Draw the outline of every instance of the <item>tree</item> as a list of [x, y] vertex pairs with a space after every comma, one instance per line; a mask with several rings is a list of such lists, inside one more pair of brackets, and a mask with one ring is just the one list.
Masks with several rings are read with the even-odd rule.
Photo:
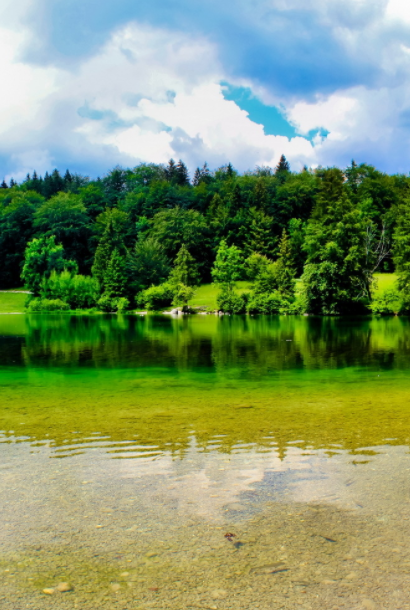
[[76, 260], [79, 264], [80, 268], [84, 266], [84, 262], [87, 257], [88, 243], [88, 239], [90, 235], [89, 218], [86, 213], [86, 209], [79, 195], [75, 195], [70, 193], [59, 192], [41, 205], [35, 213], [34, 227], [41, 235], [54, 235], [57, 242], [61, 242], [68, 257]]
[[174, 262], [174, 266], [170, 274], [169, 282], [176, 284], [182, 284], [186, 286], [195, 286], [199, 284], [200, 276], [195, 259], [189, 252], [184, 243], [178, 253]]
[[127, 277], [126, 260], [124, 255], [122, 255], [118, 248], [115, 248], [112, 253], [108, 262], [106, 270], [103, 278], [104, 294], [107, 297], [111, 299], [125, 296], [127, 289]]
[[176, 183], [180, 186], [185, 186], [189, 185], [189, 176], [188, 171], [186, 165], [181, 161], [183, 160], [179, 160], [176, 166], [175, 173], [175, 179]]
[[275, 236], [273, 232], [273, 219], [262, 211], [252, 207], [249, 211], [247, 222], [244, 228], [244, 234], [243, 239], [245, 252], [249, 255], [253, 252], [258, 252], [268, 257], [272, 257], [276, 249], [277, 238]]
[[294, 265], [291, 243], [285, 230], [284, 229], [279, 246], [279, 257], [275, 263], [276, 267], [277, 287], [279, 293], [289, 296], [294, 295], [295, 285], [295, 280], [294, 280], [296, 271]]
[[115, 230], [113, 220], [110, 216], [109, 218], [102, 237], [95, 252], [94, 261], [92, 268], [92, 274], [98, 281], [103, 293], [105, 289], [105, 278], [109, 263], [114, 250], [117, 250], [120, 255], [125, 258], [126, 252], [122, 236], [119, 232]]
[[168, 163], [168, 165], [165, 170], [165, 172], [166, 180], [171, 183], [175, 182], [177, 179], [177, 167], [174, 160], [171, 158]]
[[242, 263], [242, 253], [235, 245], [228, 247], [225, 240], [222, 240], [218, 249], [214, 265], [211, 271], [211, 274], [215, 283], [220, 286], [223, 291], [229, 292], [233, 292], [235, 286], [235, 282], [241, 278], [243, 266]]
[[290, 166], [284, 155], [282, 154], [278, 163], [275, 169], [275, 174], [279, 179], [284, 180], [290, 172]]
[[52, 271], [62, 272], [65, 269], [75, 272], [77, 271], [77, 267], [74, 261], [71, 261], [64, 258], [64, 250], [62, 244], [56, 244], [54, 236], [47, 236], [39, 239], [33, 239], [28, 245], [25, 251], [25, 260], [21, 276], [27, 288], [37, 296], [40, 292], [41, 285], [43, 278], [49, 279]]
[[2, 262], [0, 269], [0, 285], [4, 287], [14, 287], [18, 285], [20, 281], [20, 277], [24, 260], [24, 253], [28, 243], [32, 239], [34, 232], [33, 226], [34, 216], [36, 209], [41, 206], [44, 201], [43, 197], [34, 191], [20, 192], [11, 195], [9, 204], [0, 209], [0, 258]]
[[173, 260], [184, 243], [197, 261], [203, 264], [207, 259], [209, 251], [207, 245], [208, 225], [203, 215], [195, 210], [187, 210], [180, 207], [176, 207], [169, 210], [163, 210], [157, 213], [153, 218], [150, 236], [157, 240], [163, 245], [166, 255]]
[[129, 274], [135, 291], [138, 292], [150, 287], [152, 285], [158, 285], [165, 281], [169, 274], [170, 270], [169, 260], [166, 255], [163, 246], [155, 239], [149, 237], [147, 238], [140, 238], [136, 243], [134, 252], [130, 253], [127, 261]]
[[397, 222], [393, 236], [393, 259], [398, 277], [398, 284], [399, 288], [403, 293], [406, 298], [406, 302], [410, 300], [410, 200], [408, 200], [400, 206], [400, 212], [398, 215]]
[[363, 308], [363, 288], [364, 278], [363, 271], [366, 265], [365, 241], [366, 237], [366, 224], [359, 209], [355, 208], [350, 200], [345, 195], [335, 202], [330, 202], [321, 218], [311, 220], [307, 227], [305, 247], [307, 254], [307, 260], [302, 278], [304, 295], [308, 312], [323, 314], [337, 314], [346, 313]]

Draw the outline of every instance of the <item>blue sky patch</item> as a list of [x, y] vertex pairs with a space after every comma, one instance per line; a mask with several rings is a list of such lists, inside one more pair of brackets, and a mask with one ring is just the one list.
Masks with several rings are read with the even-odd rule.
[[[265, 135], [285, 136], [289, 139], [300, 135], [292, 124], [288, 122], [283, 113], [279, 108], [263, 104], [258, 98], [254, 96], [250, 88], [242, 87], [236, 87], [226, 82], [222, 82], [223, 92], [224, 98], [234, 102], [240, 108], [248, 113], [250, 120], [263, 126]], [[311, 131], [305, 136], [311, 143], [318, 134], [324, 140], [330, 132], [323, 128], [319, 128]]]

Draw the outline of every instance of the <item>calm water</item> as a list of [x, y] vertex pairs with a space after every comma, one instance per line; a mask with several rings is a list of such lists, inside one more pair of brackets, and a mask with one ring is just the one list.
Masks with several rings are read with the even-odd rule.
[[[225, 317], [107, 316], [89, 317], [4, 315], [0, 317], [0, 607], [4, 609], [186, 609], [375, 608], [410, 608], [410, 320], [400, 318], [378, 319], [279, 317]], [[58, 592], [56, 585], [68, 581], [70, 592]]]

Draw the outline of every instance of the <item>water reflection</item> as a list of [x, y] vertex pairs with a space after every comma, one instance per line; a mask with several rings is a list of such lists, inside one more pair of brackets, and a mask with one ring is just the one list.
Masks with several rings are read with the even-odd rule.
[[[280, 608], [404, 608], [408, 606], [409, 563], [406, 555], [410, 537], [410, 491], [408, 483], [410, 434], [409, 320], [405, 319], [269, 318], [201, 316], [174, 320], [163, 316], [109, 316], [81, 317], [32, 315], [0, 318], [0, 570], [0, 598], [5, 610], [15, 610], [17, 601], [24, 607], [44, 607], [44, 588], [51, 590], [46, 605], [57, 610], [129, 608], [249, 608], [272, 609], [272, 598]], [[63, 594], [56, 589], [60, 582], [69, 582], [73, 590]]]

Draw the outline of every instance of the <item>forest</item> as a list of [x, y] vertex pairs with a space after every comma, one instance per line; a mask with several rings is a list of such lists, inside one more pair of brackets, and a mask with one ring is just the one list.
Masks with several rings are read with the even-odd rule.
[[[410, 313], [410, 177], [406, 175], [388, 175], [369, 165], [352, 163], [345, 169], [334, 167], [292, 171], [283, 154], [276, 168], [262, 167], [240, 174], [229, 164], [212, 171], [205, 164], [190, 177], [185, 163], [171, 159], [167, 165], [141, 164], [131, 170], [116, 167], [105, 176], [94, 180], [68, 171], [62, 176], [57, 169], [41, 177], [35, 172], [20, 183], [3, 181], [0, 190], [0, 288], [5, 289], [24, 285], [31, 293], [26, 303], [28, 311], [58, 311], [84, 309], [112, 312], [140, 308], [155, 310], [177, 305], [186, 311], [198, 285], [213, 282], [219, 287], [218, 310], [227, 313], [302, 313], [332, 315], [372, 312], [382, 314]], [[375, 296], [375, 272], [394, 272], [398, 275], [395, 287]], [[236, 286], [237, 280], [249, 280], [252, 289], [241, 293]]]

